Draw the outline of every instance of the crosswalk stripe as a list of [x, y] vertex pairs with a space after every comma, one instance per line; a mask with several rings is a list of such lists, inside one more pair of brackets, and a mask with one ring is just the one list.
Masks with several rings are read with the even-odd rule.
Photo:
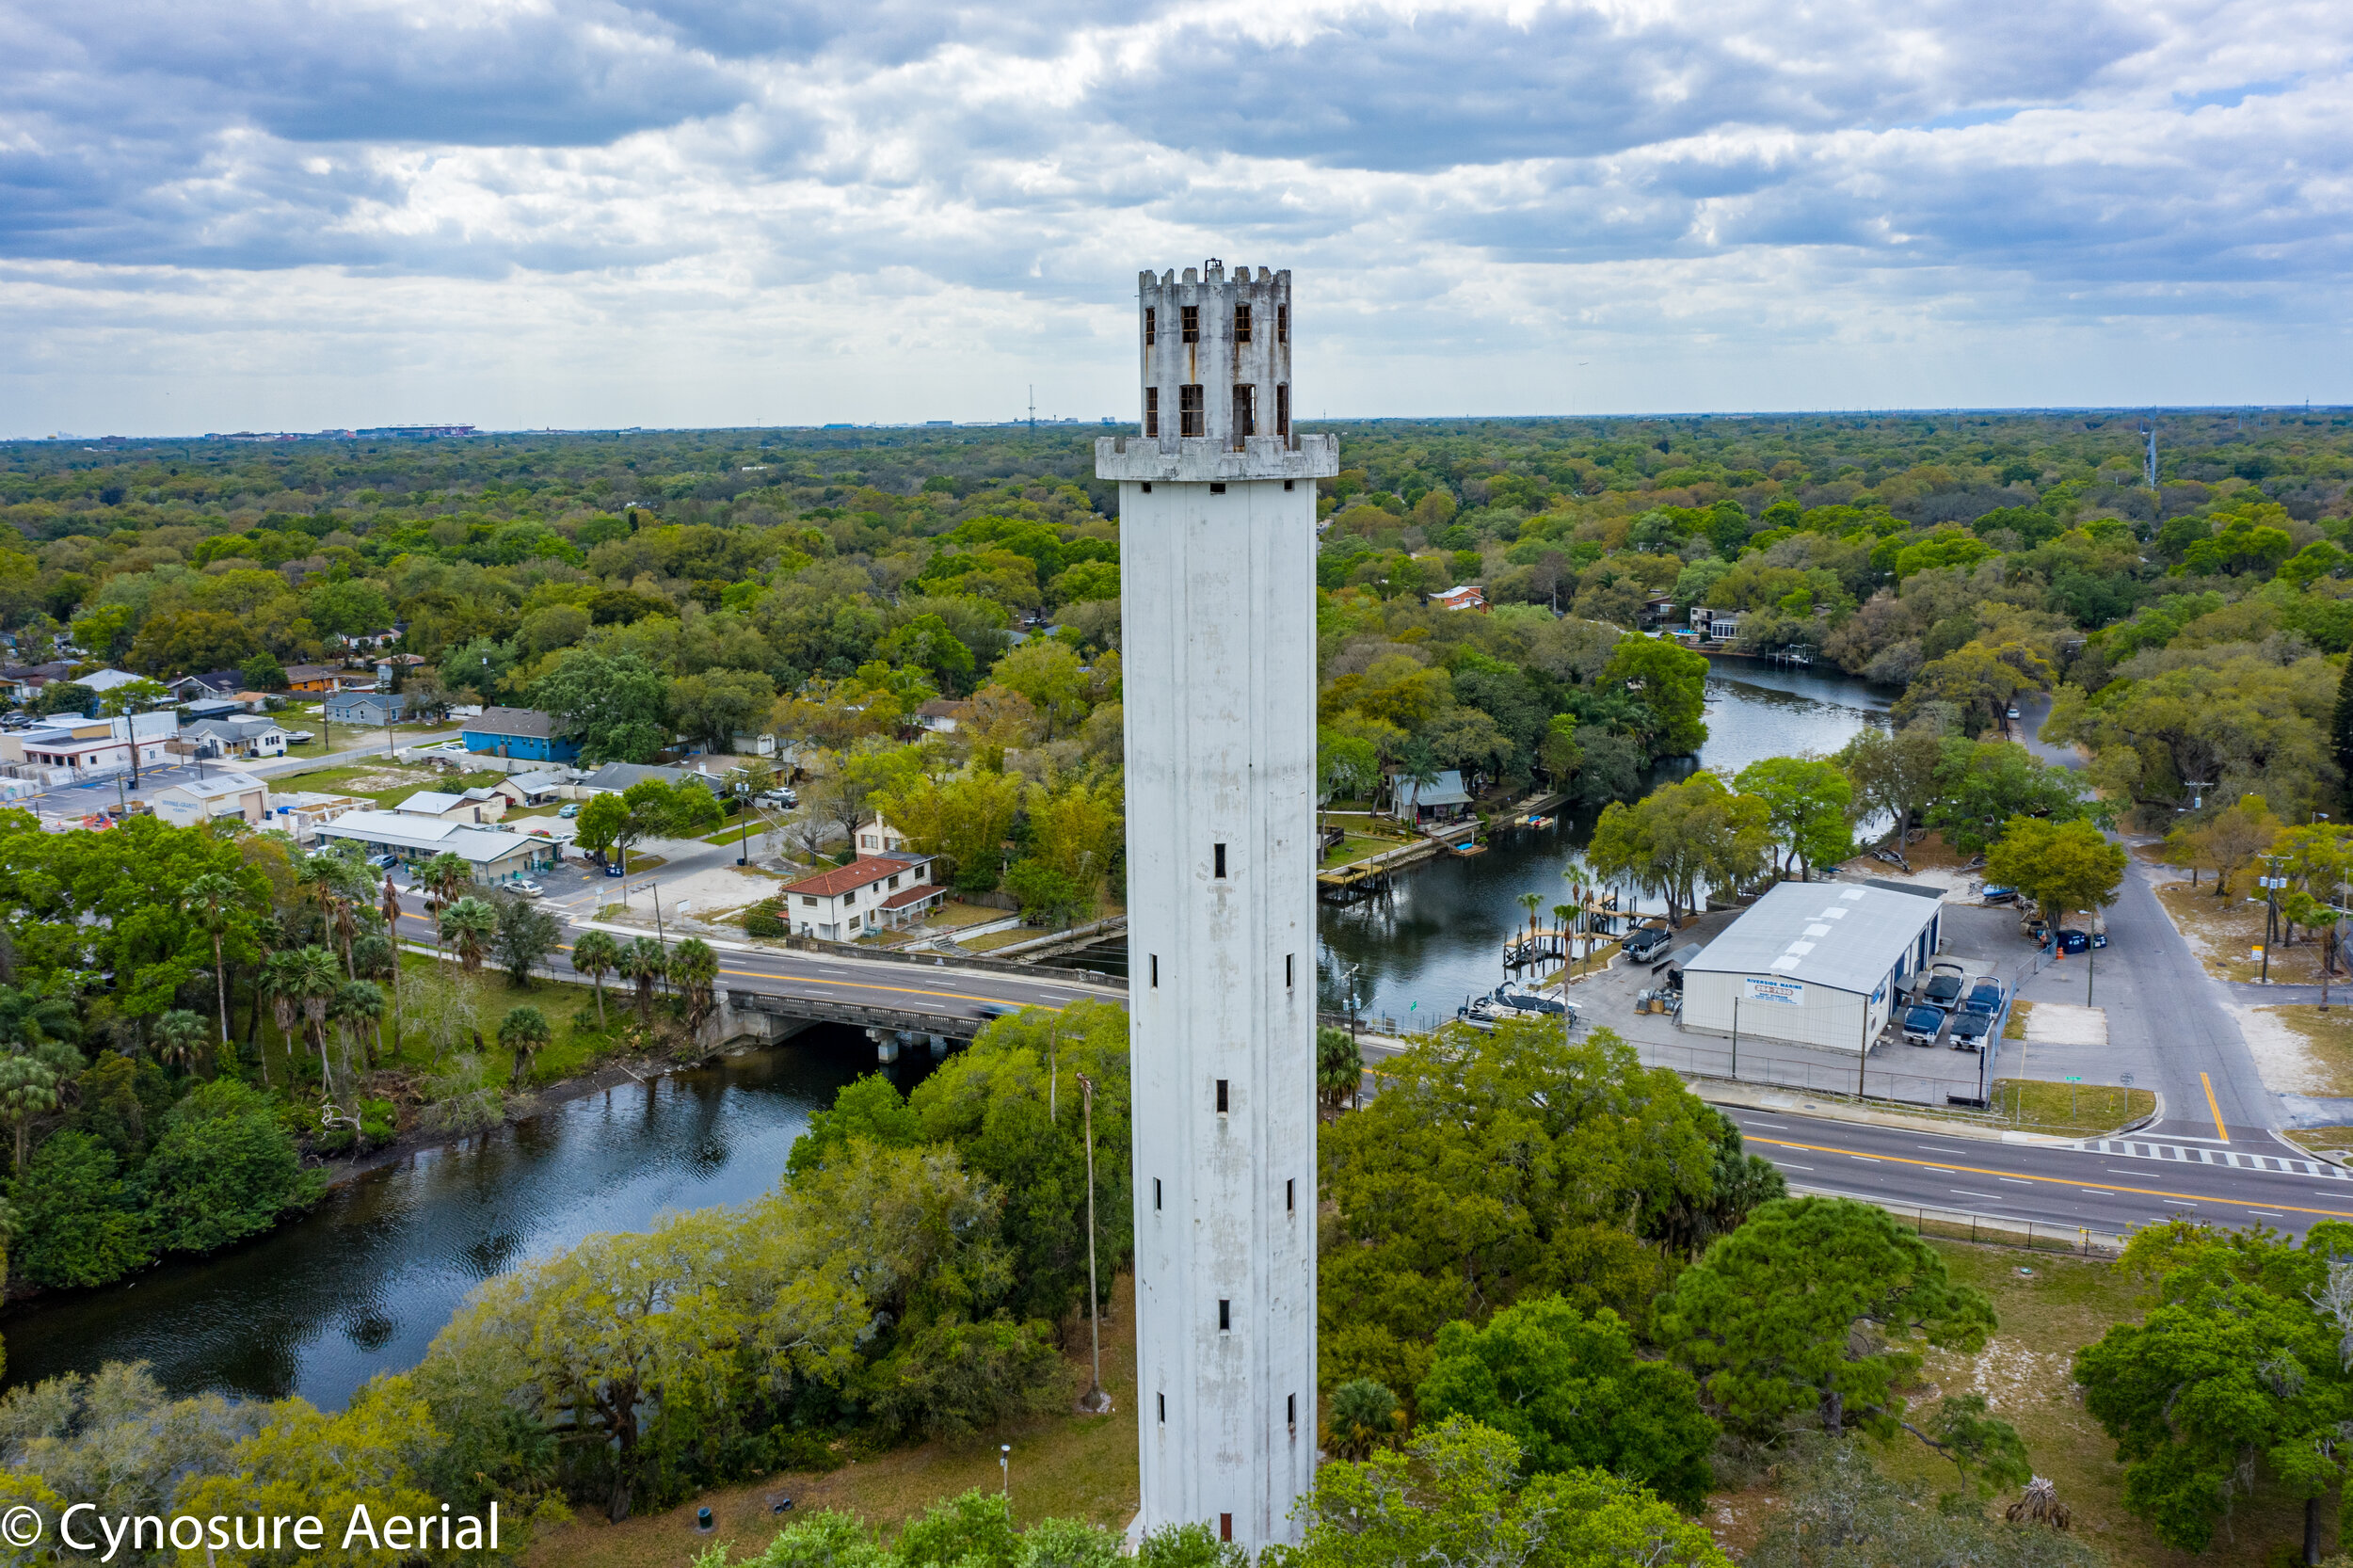
[[2259, 1155], [2236, 1150], [2150, 1144], [2120, 1139], [2087, 1140], [2073, 1145], [2079, 1150], [2119, 1157], [2217, 1165], [2282, 1174], [2295, 1174], [2329, 1179], [2353, 1180], [2353, 1172], [2331, 1163], [2273, 1155]]

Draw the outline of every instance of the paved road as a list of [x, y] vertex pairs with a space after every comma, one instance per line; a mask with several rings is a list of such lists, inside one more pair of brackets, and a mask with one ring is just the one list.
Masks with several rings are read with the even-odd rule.
[[[2110, 1039], [2151, 1044], [2158, 1076], [2153, 1087], [2163, 1096], [2164, 1122], [2152, 1131], [2212, 1137], [2217, 1121], [2237, 1136], [2289, 1123], [2288, 1107], [2264, 1085], [2236, 1022], [2225, 1005], [2233, 988], [2210, 977], [2156, 899], [2154, 869], [2136, 858], [2128, 868], [2118, 902], [2105, 915], [2110, 944], [2096, 955], [2092, 1000], [2106, 1011]], [[2040, 738], [2052, 705], [2049, 696], [2037, 693], [2021, 696], [2020, 740], [2043, 760], [2072, 768], [2081, 767], [2081, 756]], [[2020, 990], [2023, 998], [2083, 1001], [2074, 973], [2057, 967], [2043, 970]]]
[[1780, 1166], [1795, 1186], [1871, 1199], [1897, 1208], [1909, 1205], [1961, 1210], [1996, 1218], [2120, 1234], [2137, 1226], [2184, 1215], [2227, 1226], [2264, 1224], [2297, 1235], [2321, 1220], [2353, 1220], [2353, 1174], [2308, 1158], [2263, 1134], [2195, 1138], [2149, 1131], [2105, 1142], [2105, 1147], [2061, 1147], [2001, 1143], [1737, 1107], [1721, 1108], [1742, 1129], [1749, 1149]]
[[[1124, 1001], [1124, 993], [1096, 989], [1043, 974], [1035, 978], [956, 969], [952, 963], [929, 969], [912, 965], [817, 953], [722, 951], [720, 974], [729, 985], [776, 996], [824, 999], [944, 1014], [957, 1019], [979, 1020], [990, 1006], [1059, 1008], [1081, 997], [1099, 996]], [[418, 910], [419, 898], [408, 898], [400, 933], [409, 940], [430, 945], [435, 939], [434, 923]], [[559, 978], [588, 982], [568, 965], [568, 942], [549, 961], [549, 970]], [[576, 921], [566, 921], [568, 933], [578, 929]]]

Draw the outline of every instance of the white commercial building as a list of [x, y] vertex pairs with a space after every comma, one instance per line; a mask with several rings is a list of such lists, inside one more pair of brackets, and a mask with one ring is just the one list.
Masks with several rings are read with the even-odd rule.
[[149, 801], [157, 819], [181, 826], [193, 826], [216, 818], [236, 818], [254, 827], [263, 824], [269, 805], [266, 788], [260, 780], [239, 772], [216, 772], [202, 779], [182, 779], [154, 792]]
[[360, 843], [370, 856], [391, 854], [405, 865], [417, 866], [441, 853], [455, 853], [472, 866], [475, 882], [488, 884], [515, 880], [552, 863], [559, 851], [548, 839], [393, 811], [352, 811], [318, 825], [315, 833], [320, 840], [348, 840]]
[[1291, 427], [1290, 274], [1209, 264], [1140, 279], [1143, 435], [1096, 441], [1097, 477], [1119, 482], [1131, 1001], [1132, 1161], [1143, 1528], [1198, 1521], [1250, 1552], [1300, 1539], [1291, 1508], [1312, 1483], [1317, 1448], [1315, 1001], [1316, 480], [1338, 472], [1337, 438], [1297, 435]]
[[1784, 882], [1772, 888], [1683, 968], [1682, 1025], [1688, 1030], [1863, 1052], [1900, 1005], [1898, 994], [1905, 977], [1929, 964], [1941, 938], [1941, 889], [1885, 883], [1867, 884]]

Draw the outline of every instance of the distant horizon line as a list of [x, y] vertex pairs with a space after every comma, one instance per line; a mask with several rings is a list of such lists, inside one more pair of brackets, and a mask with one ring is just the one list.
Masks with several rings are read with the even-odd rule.
[[[50, 445], [82, 440], [122, 444], [188, 442], [252, 444], [335, 440], [460, 440], [504, 437], [757, 432], [1016, 430], [1032, 425], [1060, 431], [1121, 429], [1139, 421], [1060, 416], [1032, 421], [1024, 416], [1002, 420], [829, 422], [660, 426], [471, 426], [468, 434], [416, 436], [388, 433], [427, 426], [468, 428], [466, 421], [407, 422], [369, 427], [140, 435], [53, 433], [45, 435], [0, 436], [0, 446]], [[1636, 410], [1598, 413], [1562, 413], [1302, 416], [1297, 424], [1463, 424], [1583, 421], [1767, 420], [1826, 418], [1896, 419], [1932, 416], [2135, 415], [2259, 413], [2353, 414], [2353, 404], [2304, 403], [2173, 404], [2137, 405], [2101, 404], [1935, 406], [1783, 409]]]

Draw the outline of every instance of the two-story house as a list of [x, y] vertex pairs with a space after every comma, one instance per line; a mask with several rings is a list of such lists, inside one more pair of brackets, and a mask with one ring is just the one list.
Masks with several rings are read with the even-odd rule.
[[920, 919], [944, 903], [947, 889], [930, 880], [930, 856], [885, 856], [862, 855], [850, 865], [788, 884], [781, 889], [792, 929], [799, 935], [847, 942], [876, 929], [900, 927]]

